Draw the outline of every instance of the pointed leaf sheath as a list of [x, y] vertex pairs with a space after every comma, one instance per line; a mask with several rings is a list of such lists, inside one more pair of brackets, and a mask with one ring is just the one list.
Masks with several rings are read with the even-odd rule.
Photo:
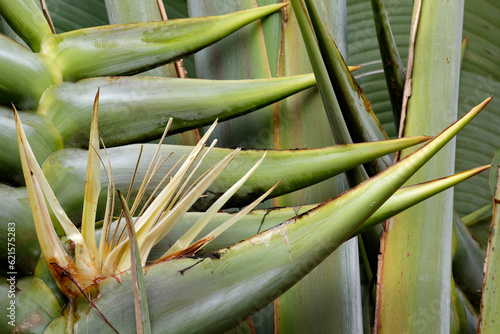
[[[75, 146], [88, 147], [94, 93], [101, 87], [100, 107], [100, 134], [107, 146], [113, 146], [121, 144], [158, 138], [162, 133], [169, 118], [173, 116], [175, 120], [169, 133], [181, 132], [208, 124], [218, 118], [223, 120], [247, 113], [284, 98], [299, 91], [315, 85], [314, 75], [309, 75], [263, 80], [221, 81], [206, 80], [133, 77], [121, 78], [99, 78], [83, 80], [77, 83], [64, 83], [50, 88], [45, 92], [37, 114], [30, 113], [23, 117], [33, 129], [27, 132], [29, 138], [37, 134], [36, 140], [30, 140], [41, 163], [49, 154], [62, 147], [61, 134], [66, 146]], [[10, 109], [0, 110], [0, 124], [5, 123], [4, 130], [0, 135], [0, 155], [2, 163], [0, 167], [0, 179], [18, 184], [23, 180], [19, 158], [15, 131]], [[37, 81], [32, 76], [31, 81]], [[53, 122], [57, 123], [56, 129]]]
[[2, 16], [20, 37], [31, 47], [33, 51], [38, 52], [44, 38], [52, 35], [51, 29], [43, 14], [33, 0], [2, 0], [0, 3], [0, 13]]
[[[324, 180], [375, 158], [424, 141], [428, 137], [414, 137], [390, 141], [334, 146], [320, 149], [269, 151], [261, 166], [230, 200], [229, 205], [238, 206], [247, 204], [273, 186], [278, 180], [283, 180], [271, 195], [272, 197], [291, 192]], [[80, 218], [83, 189], [85, 182], [87, 151], [76, 149], [60, 150], [49, 157], [43, 165], [44, 172], [59, 200], [72, 220], [77, 222]], [[232, 161], [230, 169], [226, 169], [208, 190], [207, 196], [198, 202], [196, 206], [200, 209], [207, 207], [243, 176], [263, 154], [263, 150], [244, 150]], [[108, 149], [114, 176], [116, 189], [128, 189], [135, 167], [140, 145], [130, 145]], [[161, 168], [154, 178], [146, 195], [150, 193], [162, 178], [184, 154], [191, 151], [193, 147], [170, 145], [163, 145], [161, 150], [165, 156], [174, 153]], [[142, 179], [158, 145], [144, 145], [144, 148], [136, 179]], [[232, 150], [215, 148], [207, 156], [199, 170], [206, 170], [229, 154]], [[102, 206], [105, 201], [105, 194], [101, 194], [100, 207], [102, 214]], [[103, 189], [107, 183], [103, 174], [101, 180]], [[137, 183], [135, 183], [132, 193], [137, 193]], [[201, 172], [197, 172], [193, 179], [197, 178]], [[69, 182], [73, 187], [66, 187]]]
[[[418, 203], [467, 179], [489, 168], [488, 165], [440, 179], [416, 185], [401, 188], [389, 199], [353, 233], [352, 237], [364, 232], [375, 225], [383, 222], [388, 218]], [[259, 231], [264, 231], [307, 211], [315, 208], [318, 204], [295, 207], [276, 208], [271, 210], [255, 210], [245, 216], [233, 227], [219, 237], [215, 239], [207, 246], [203, 247], [203, 252], [217, 250], [251, 237]], [[203, 213], [189, 212], [184, 215], [179, 222], [169, 233], [151, 252], [151, 259], [158, 258], [162, 252], [177, 240], [201, 217]], [[217, 213], [207, 226], [200, 234], [204, 235], [235, 215], [231, 213]], [[454, 258], [458, 261], [463, 261], [465, 257], [472, 257], [466, 252], [464, 242], [460, 242], [459, 251]], [[464, 273], [468, 267], [464, 264]], [[470, 240], [465, 244], [470, 245]], [[468, 259], [469, 263], [473, 262]]]
[[486, 165], [466, 171], [450, 176], [412, 186], [408, 186], [400, 189], [355, 232], [353, 236], [364, 232], [377, 224], [378, 224], [424, 200], [454, 186], [459, 183], [490, 168], [492, 165]]
[[98, 204], [99, 196], [101, 189], [101, 177], [99, 150], [100, 145], [99, 141], [98, 120], [99, 89], [95, 97], [93, 109], [88, 154], [85, 188], [83, 204], [82, 222], [81, 229], [82, 236], [89, 250], [90, 257], [97, 268], [101, 267], [100, 259], [95, 238], [95, 232], [96, 212]]
[[42, 55], [34, 53], [4, 35], [0, 34], [0, 71], [1, 75], [0, 92], [0, 103], [6, 105], [13, 103], [17, 106], [24, 109], [38, 107], [39, 100], [44, 91], [53, 83], [59, 83], [61, 80], [61, 75], [48, 58]]
[[100, 119], [100, 135], [108, 147], [133, 142], [149, 140], [160, 137], [169, 118], [173, 117], [173, 121], [169, 135], [210, 124], [216, 119], [224, 120], [248, 113], [315, 85], [314, 74], [283, 78], [252, 80], [227, 80], [221, 81], [189, 79], [141, 77], [107, 78], [93, 78], [74, 83], [65, 83], [51, 88], [44, 96], [38, 112], [50, 117], [60, 130], [66, 145], [86, 147], [88, 143], [89, 126], [91, 122], [93, 96], [99, 86], [101, 90], [99, 107]]
[[[152, 266], [147, 270], [146, 279], [150, 309], [152, 330], [159, 329], [166, 332], [220, 332], [233, 327], [283, 293], [311, 270], [340, 245], [404, 183], [484, 107], [485, 102], [413, 154], [340, 196], [324, 203], [315, 209], [233, 246], [219, 251], [217, 259], [196, 259], [188, 258], [164, 262]], [[130, 296], [130, 274], [126, 273], [121, 276], [121, 285], [112, 277], [101, 281], [99, 286], [100, 298], [96, 303], [101, 311], [106, 312], [108, 320], [117, 327], [118, 331], [133, 327], [133, 300], [122, 296]], [[86, 300], [78, 298], [76, 311], [81, 314], [75, 324], [75, 332], [92, 332], [103, 326], [103, 319], [93, 310], [89, 311]], [[115, 312], [118, 301], [122, 306], [119, 312]], [[165, 294], [154, 293], [163, 290]]]
[[249, 23], [274, 12], [287, 4], [277, 4], [215, 17], [205, 17], [153, 22], [115, 25], [84, 29], [78, 30], [56, 35], [44, 41], [41, 52], [53, 57], [62, 71], [66, 81], [73, 81], [84, 78], [96, 76], [116, 75], [137, 73], [172, 61], [199, 50], [217, 41]]

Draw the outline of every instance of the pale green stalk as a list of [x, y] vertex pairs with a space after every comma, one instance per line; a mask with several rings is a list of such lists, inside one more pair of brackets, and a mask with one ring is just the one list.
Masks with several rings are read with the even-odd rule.
[[[375, 333], [394, 333], [422, 331], [429, 332], [449, 332], [450, 318], [451, 247], [453, 202], [453, 193], [448, 191], [397, 216], [388, 222], [382, 242], [382, 256], [379, 262], [379, 268]], [[416, 1], [415, 6], [415, 14], [421, 8], [420, 21], [414, 18], [413, 29], [417, 29], [416, 36], [413, 72], [407, 69], [406, 78], [411, 87], [405, 85], [405, 92], [411, 92], [406, 113], [406, 119], [402, 116], [405, 137], [416, 133], [434, 134], [458, 117], [457, 112], [463, 6], [463, 1], [447, 2], [426, 2]], [[454, 170], [455, 149], [453, 142], [412, 178], [410, 182], [418, 182], [451, 174]], [[404, 150], [402, 156], [409, 154], [411, 150]], [[442, 21], [451, 23], [443, 26]], [[443, 79], [447, 84], [443, 85]], [[398, 318], [397, 322], [392, 320]]]
[[51, 29], [47, 21], [34, 0], [2, 0], [0, 4], [0, 13], [3, 17], [21, 38], [31, 47], [33, 51], [38, 52], [44, 39], [52, 35]]
[[[477, 333], [494, 333], [500, 331], [500, 313], [498, 293], [498, 278], [500, 274], [500, 264], [499, 250], [500, 238], [498, 232], [500, 228], [500, 177], [498, 177], [496, 185], [493, 209], [493, 215], [490, 234], [484, 267], [484, 275], [481, 304], [481, 313]], [[499, 169], [499, 164], [493, 167]]]

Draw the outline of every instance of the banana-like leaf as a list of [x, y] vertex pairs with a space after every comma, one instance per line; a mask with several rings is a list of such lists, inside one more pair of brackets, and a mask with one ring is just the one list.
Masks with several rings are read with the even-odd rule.
[[[484, 118], [474, 123], [476, 131], [471, 131], [468, 129], [457, 138], [456, 169], [463, 168], [482, 161], [486, 163], [491, 163], [495, 153], [499, 147], [500, 138], [498, 129], [500, 125], [500, 119], [498, 111], [500, 108], [500, 101], [493, 101], [492, 109], [485, 113]], [[470, 60], [474, 55], [466, 51], [463, 67], [460, 80], [461, 84], [459, 105], [461, 114], [465, 108], [473, 104], [480, 99], [479, 95], [492, 94], [497, 94], [500, 90], [500, 76], [496, 77], [489, 75], [485, 76], [474, 73], [467, 70]], [[487, 175], [481, 175], [477, 180], [469, 181], [455, 189], [455, 208], [461, 216], [469, 214], [483, 207], [492, 203], [494, 190], [490, 189], [489, 183], [489, 179]], [[489, 234], [489, 224], [485, 224], [485, 234]], [[477, 136], [477, 132], [483, 133], [481, 136]], [[466, 21], [464, 21], [464, 27], [466, 27]]]
[[154, 21], [162, 20], [161, 12], [159, 8], [158, 1], [154, 0], [139, 1], [129, 0], [105, 0], [106, 8], [109, 18], [111, 24], [116, 24], [137, 22]]
[[[16, 185], [20, 185], [24, 184], [24, 179], [22, 175], [21, 164], [19, 156], [19, 150], [17, 146], [16, 132], [14, 118], [11, 108], [5, 108], [0, 106], [0, 125], [1, 129], [0, 134], [0, 181]], [[43, 163], [46, 157], [59, 149], [63, 148], [63, 143], [58, 130], [52, 122], [47, 117], [31, 112], [20, 112], [21, 116], [25, 122], [25, 129], [27, 136], [31, 143], [39, 163]]]
[[472, 304], [470, 302], [465, 294], [460, 288], [454, 281], [452, 276], [451, 283], [451, 298], [450, 302], [451, 310], [450, 329], [450, 333], [475, 333], [478, 325], [478, 315]]
[[102, 0], [89, 0], [85, 1], [73, 0], [46, 0], [47, 6], [49, 10], [56, 32], [59, 33], [86, 28], [106, 25], [110, 24], [105, 2]]
[[[231, 328], [243, 321], [253, 312], [265, 306], [276, 297], [280, 295], [315, 267], [343, 242], [405, 182], [440, 149], [486, 105], [485, 101], [416, 152], [355, 188], [334, 199], [327, 201], [316, 208], [242, 242], [212, 254], [211, 258], [186, 258], [163, 262], [150, 266], [145, 276], [149, 299], [152, 330], [187, 333], [206, 332], [220, 332]], [[131, 316], [133, 300], [122, 296], [131, 296], [131, 275], [127, 271], [120, 276], [120, 284], [115, 276], [99, 281], [99, 298], [95, 304], [111, 324], [124, 333], [133, 331], [135, 327]], [[79, 297], [75, 301], [75, 311], [79, 314], [72, 326], [76, 333], [98, 331], [105, 334], [109, 330], [101, 315], [88, 307], [88, 302]], [[156, 292], [164, 291], [167, 296]], [[122, 307], [116, 308], [118, 301]], [[252, 303], [243, 302], [250, 299]]]
[[[424, 141], [428, 137], [415, 137], [389, 141], [333, 146], [320, 149], [269, 151], [261, 166], [239, 190], [232, 198], [228, 205], [237, 206], [244, 205], [256, 198], [279, 181], [283, 180], [271, 195], [272, 197], [291, 192], [324, 180], [375, 158]], [[85, 171], [87, 152], [81, 149], [63, 149], [48, 157], [43, 166], [44, 173], [63, 208], [74, 223], [79, 221], [86, 172]], [[226, 169], [210, 187], [205, 198], [201, 199], [196, 207], [200, 209], [205, 208], [245, 174], [263, 154], [263, 150], [244, 150], [232, 161], [230, 169]], [[128, 189], [134, 172], [141, 145], [130, 145], [107, 149], [112, 166], [116, 189]], [[150, 194], [163, 177], [185, 153], [190, 152], [193, 148], [186, 146], [162, 145], [161, 152], [166, 156], [173, 153], [152, 180], [150, 188], [146, 195]], [[144, 146], [136, 178], [141, 181], [158, 145], [149, 144]], [[219, 148], [214, 148], [203, 161], [200, 170], [206, 170], [229, 154], [231, 150]], [[105, 194], [101, 194], [99, 203], [101, 211], [105, 202]], [[106, 186], [107, 180], [102, 172], [101, 180], [102, 188]], [[133, 194], [137, 193], [138, 185], [134, 183]], [[193, 178], [197, 178], [202, 173], [198, 171]], [[106, 156], [103, 151], [100, 156]]]
[[177, 133], [211, 124], [215, 119], [224, 120], [248, 113], [300, 91], [315, 85], [315, 77], [311, 74], [293, 77], [252, 80], [232, 80], [216, 81], [212, 80], [139, 77], [107, 78], [96, 78], [83, 80], [76, 83], [63, 83], [48, 90], [42, 100], [39, 111], [54, 121], [60, 131], [66, 145], [80, 147], [88, 146], [93, 96], [99, 86], [101, 91], [99, 108], [100, 112], [100, 134], [107, 146], [114, 146], [133, 142], [151, 140], [160, 137], [169, 118], [174, 118], [169, 134]]
[[486, 253], [479, 243], [473, 236], [461, 220], [457, 213], [454, 213], [453, 226], [452, 262], [453, 274], [455, 278], [455, 282], [474, 305], [478, 306], [480, 302], [483, 280], [483, 267]]
[[44, 39], [52, 35], [51, 29], [46, 19], [36, 4], [33, 0], [3, 0], [0, 4], [0, 13], [2, 16], [22, 39], [31, 47], [33, 51], [38, 52]]
[[59, 83], [63, 80], [61, 74], [48, 57], [34, 53], [7, 37], [0, 34], [0, 73], [2, 73], [0, 88], [0, 103], [7, 105], [14, 103], [19, 107], [25, 109], [36, 107], [43, 92], [53, 83]]
[[137, 73], [175, 60], [209, 45], [253, 21], [281, 9], [285, 5], [279, 4], [215, 17], [211, 17], [141, 23], [114, 25], [78, 30], [60, 34], [44, 39], [41, 52], [48, 55], [52, 56], [63, 74], [64, 79], [73, 81], [87, 77]]

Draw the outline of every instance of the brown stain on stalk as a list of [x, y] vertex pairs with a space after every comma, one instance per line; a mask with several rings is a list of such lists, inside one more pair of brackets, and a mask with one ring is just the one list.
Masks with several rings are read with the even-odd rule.
[[383, 292], [383, 275], [382, 275], [384, 267], [384, 256], [386, 243], [387, 231], [392, 223], [392, 217], [384, 223], [384, 229], [383, 234], [380, 240], [380, 248], [378, 256], [377, 272], [376, 291], [376, 300], [375, 311], [374, 328], [373, 333], [379, 333], [382, 329], [382, 325], [380, 319], [382, 310], [381, 309], [381, 300]]
[[[491, 253], [495, 251], [495, 247], [492, 245], [496, 232], [496, 226], [495, 222], [499, 221], [498, 220], [496, 207], [499, 205], [500, 197], [500, 164], [498, 167], [499, 174], [498, 172], [497, 178], [495, 192], [493, 199], [494, 206], [493, 207], [493, 213], [492, 222], [490, 228], [490, 235], [488, 240], [488, 244], [486, 252], [485, 260], [483, 268], [483, 279], [482, 290], [483, 292], [480, 303], [480, 309], [478, 322], [477, 333], [482, 333], [483, 325], [483, 319], [485, 303], [484, 299], [487, 294], [489, 289], [487, 285], [488, 275], [489, 266], [492, 255]], [[494, 280], [494, 276], [492, 274], [492, 281]], [[485, 324], [487, 329], [489, 327]], [[493, 291], [494, 294], [496, 291]]]
[[[422, 0], [417, 0], [416, 4], [415, 13], [415, 20], [412, 24], [411, 30], [410, 43], [408, 57], [408, 61], [404, 86], [403, 94], [403, 98], [401, 110], [401, 115], [399, 129], [398, 134], [398, 138], [403, 137], [406, 118], [408, 101], [411, 96], [412, 74], [413, 68], [416, 39], [419, 23], [422, 4]], [[400, 158], [400, 151], [396, 153], [394, 162], [397, 162]]]

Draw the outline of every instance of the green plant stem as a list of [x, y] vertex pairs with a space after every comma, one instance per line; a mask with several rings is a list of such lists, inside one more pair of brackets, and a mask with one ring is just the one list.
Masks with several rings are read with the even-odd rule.
[[[449, 332], [450, 314], [451, 247], [453, 196], [452, 192], [448, 191], [398, 215], [387, 224], [383, 239], [383, 254], [379, 265], [378, 292], [375, 333], [395, 333], [420, 331], [435, 332]], [[416, 133], [435, 134], [440, 127], [444, 127], [456, 118], [457, 112], [463, 8], [463, 1], [449, 2], [427, 2], [422, 3], [420, 22], [414, 22], [414, 27], [418, 27], [411, 84], [411, 95], [409, 99], [404, 131], [404, 136]], [[431, 178], [443, 176], [453, 172], [455, 150], [451, 144], [423, 169], [412, 178], [412, 182], [419, 182]], [[404, 150], [403, 156], [409, 154], [411, 150]], [[442, 25], [443, 20], [451, 24]], [[397, 322], [393, 321], [394, 317], [399, 318]], [[416, 1], [416, 10], [420, 2]]]
[[0, 4], [0, 13], [3, 17], [20, 37], [31, 47], [34, 52], [39, 52], [43, 39], [53, 34], [50, 27], [42, 12], [33, 0], [2, 0]]

